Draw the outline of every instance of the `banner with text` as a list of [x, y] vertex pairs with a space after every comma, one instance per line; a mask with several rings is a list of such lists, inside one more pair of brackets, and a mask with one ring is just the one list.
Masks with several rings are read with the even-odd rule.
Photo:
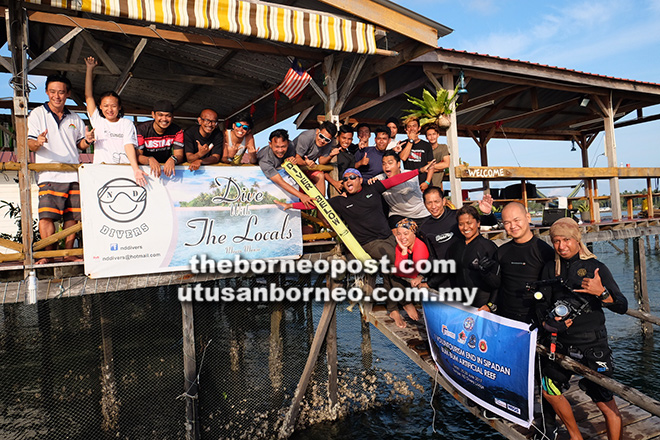
[[479, 405], [506, 419], [523, 426], [529, 427], [533, 418], [533, 383], [536, 337], [536, 330], [530, 332], [527, 324], [500, 317], [488, 312], [479, 312], [474, 308], [464, 307], [458, 304], [428, 302], [423, 304], [425, 318], [432, 355], [443, 376], [462, 393]]
[[191, 256], [205, 254], [210, 259], [233, 259], [237, 254], [246, 259], [295, 258], [302, 254], [302, 237], [299, 210], [281, 211], [272, 200], [290, 200], [290, 196], [264, 176], [259, 167], [204, 167], [192, 172], [186, 167], [177, 167], [175, 176], [169, 178], [162, 174], [160, 179], [149, 177], [145, 188], [136, 185], [131, 167], [114, 165], [82, 165], [79, 170], [83, 229], [85, 273], [92, 278], [188, 270]]

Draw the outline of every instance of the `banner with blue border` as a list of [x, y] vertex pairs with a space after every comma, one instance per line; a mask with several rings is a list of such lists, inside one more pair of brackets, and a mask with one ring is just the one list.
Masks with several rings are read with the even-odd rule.
[[527, 324], [500, 317], [490, 313], [452, 303], [428, 302], [423, 304], [424, 314], [433, 359], [444, 377], [462, 393], [479, 405], [504, 418], [525, 427], [530, 427], [533, 417], [533, 383], [536, 335], [536, 330], [530, 332]]

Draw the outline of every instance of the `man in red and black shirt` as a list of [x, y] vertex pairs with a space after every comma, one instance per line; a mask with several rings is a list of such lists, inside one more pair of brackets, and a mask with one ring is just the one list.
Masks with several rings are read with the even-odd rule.
[[152, 109], [153, 120], [142, 123], [137, 126], [138, 152], [138, 163], [150, 166], [152, 175], [160, 178], [162, 164], [165, 175], [171, 178], [174, 174], [176, 165], [184, 162], [184, 139], [183, 130], [177, 125], [172, 123], [173, 115], [173, 104], [166, 100], [160, 100], [155, 103]]

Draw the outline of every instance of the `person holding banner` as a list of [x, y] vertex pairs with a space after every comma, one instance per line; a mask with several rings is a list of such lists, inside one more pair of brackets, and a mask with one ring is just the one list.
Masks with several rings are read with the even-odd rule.
[[223, 150], [223, 142], [222, 132], [218, 127], [218, 115], [213, 109], [205, 108], [200, 113], [197, 119], [199, 125], [190, 127], [184, 131], [184, 152], [188, 163], [190, 171], [198, 170], [201, 165], [207, 165], [216, 164], [220, 162]]
[[285, 191], [297, 198], [304, 204], [305, 208], [310, 207], [312, 198], [297, 189], [297, 185], [282, 171], [286, 175], [286, 179], [278, 170], [285, 160], [295, 161], [295, 150], [289, 141], [289, 136], [287, 131], [283, 129], [277, 129], [270, 133], [268, 148], [262, 148], [258, 151], [257, 156], [259, 166], [266, 177]]
[[[627, 310], [627, 302], [608, 268], [589, 251], [581, 240], [581, 233], [578, 225], [572, 218], [561, 218], [550, 227], [550, 235], [556, 255], [554, 261], [547, 263], [542, 272], [544, 282], [540, 289], [543, 296], [539, 304], [540, 313], [544, 316], [542, 326], [550, 336], [550, 357], [554, 357], [554, 351], [568, 356], [603, 375], [610, 377], [613, 373], [612, 355], [608, 343], [603, 307], [623, 315]], [[570, 404], [562, 394], [570, 387], [569, 381], [573, 373], [550, 360], [544, 360], [542, 382], [543, 396], [553, 407], [564, 423], [572, 439], [582, 439]], [[578, 384], [594, 402], [605, 416], [608, 439], [617, 440], [622, 437], [622, 420], [611, 391], [583, 377]]]
[[457, 272], [451, 276], [451, 287], [465, 287], [478, 289], [472, 305], [480, 310], [494, 313], [497, 309], [496, 305], [497, 291], [500, 284], [499, 265], [496, 259], [497, 247], [492, 241], [485, 238], [480, 234], [480, 214], [474, 206], [466, 205], [457, 210], [458, 227], [465, 240], [455, 240], [446, 255], [457, 263]]

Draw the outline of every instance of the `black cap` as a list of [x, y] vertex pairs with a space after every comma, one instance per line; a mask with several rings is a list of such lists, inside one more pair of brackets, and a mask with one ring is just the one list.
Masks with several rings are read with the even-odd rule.
[[155, 102], [152, 109], [153, 112], [166, 112], [173, 113], [173, 105], [170, 101], [166, 100], [160, 100], [156, 102]]

